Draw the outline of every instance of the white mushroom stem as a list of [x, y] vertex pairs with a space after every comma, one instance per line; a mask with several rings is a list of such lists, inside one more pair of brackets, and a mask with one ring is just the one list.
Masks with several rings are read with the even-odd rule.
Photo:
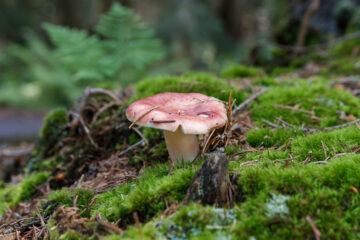
[[184, 134], [182, 131], [181, 127], [180, 127], [174, 132], [164, 130], [164, 135], [167, 148], [168, 151], [171, 159], [174, 164], [178, 163], [180, 161], [191, 162], [195, 159], [199, 152], [199, 144], [197, 138], [195, 134]]

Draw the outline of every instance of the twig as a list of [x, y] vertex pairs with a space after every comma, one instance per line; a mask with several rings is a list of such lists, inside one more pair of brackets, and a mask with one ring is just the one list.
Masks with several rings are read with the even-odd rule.
[[263, 119], [263, 122], [268, 125], [274, 128], [280, 128], [282, 127], [278, 125], [267, 120]]
[[285, 121], [279, 117], [276, 117], [276, 121], [277, 120], [283, 124], [284, 126], [295, 129], [299, 129], [303, 131], [312, 133], [313, 132], [318, 131], [318, 129], [314, 129], [302, 126], [301, 127], [297, 126], [296, 126]]
[[250, 161], [244, 162], [239, 165], [242, 166], [240, 167], [251, 166], [257, 163], [259, 161], [257, 160], [254, 160]]
[[321, 140], [322, 147], [324, 152], [324, 155], [325, 159], [328, 159], [327, 154], [327, 152], [323, 141]]
[[87, 87], [84, 92], [84, 96], [82, 99], [81, 103], [79, 104], [79, 108], [77, 112], [81, 113], [84, 108], [88, 98], [91, 96], [89, 95], [100, 94], [106, 95], [113, 99], [116, 103], [120, 103], [120, 100], [116, 94], [109, 90], [104, 89], [100, 88], [93, 88]]
[[312, 162], [312, 164], [327, 164], [328, 163], [327, 159], [323, 161], [320, 161]]
[[306, 216], [306, 219], [311, 227], [314, 233], [315, 237], [316, 240], [320, 240], [321, 234], [321, 233], [315, 225], [312, 220], [310, 216]]
[[74, 118], [78, 119], [84, 130], [86, 134], [90, 141], [91, 145], [92, 145], [96, 148], [98, 148], [98, 145], [96, 144], [91, 136], [90, 131], [86, 125], [83, 119], [80, 114], [76, 113], [72, 111], [69, 111], [69, 114], [73, 116]]
[[77, 203], [78, 199], [79, 196], [77, 194], [73, 200], [73, 207], [77, 207]]
[[123, 155], [131, 150], [144, 143], [145, 141], [145, 139], [141, 139], [140, 141], [130, 146], [126, 149], [120, 152], [117, 156], [119, 157]]
[[313, 117], [318, 118], [315, 115], [315, 114], [313, 110], [311, 111], [298, 108], [293, 106], [289, 106], [281, 104], [274, 104], [274, 107], [281, 108], [281, 109], [285, 109], [289, 110], [296, 111], [308, 114], [312, 116]]
[[153, 121], [149, 121], [156, 124], [161, 123], [172, 123], [177, 121], [175, 120], [151, 120]]
[[216, 129], [212, 130], [212, 131], [207, 138], [206, 137], [205, 143], [203, 147], [202, 153], [205, 153], [208, 147], [209, 142]]
[[160, 107], [161, 106], [157, 106], [155, 107], [154, 107], [145, 112], [135, 119], [131, 125], [130, 124], [129, 129], [131, 129], [136, 123], [138, 121], [146, 115], [150, 113], [152, 111]]
[[144, 239], [143, 236], [139, 220], [137, 212], [134, 212], [133, 216], [135, 221], [135, 224], [139, 232], [140, 238], [142, 240]]
[[279, 117], [276, 117], [276, 121], [277, 120], [283, 124], [283, 125], [288, 127], [295, 128], [295, 126], [283, 120]]
[[140, 131], [140, 130], [135, 127], [133, 128], [132, 128], [142, 139], [138, 142], [130, 146], [126, 149], [118, 153], [113, 155], [103, 162], [102, 162], [100, 166], [103, 166], [114, 160], [119, 157], [120, 157], [130, 151], [144, 143], [147, 144], [148, 142], [147, 140]]
[[255, 151], [253, 150], [245, 150], [238, 152], [231, 155], [231, 158], [239, 155], [251, 152]]
[[121, 104], [117, 102], [111, 102], [107, 104], [106, 104], [99, 109], [95, 114], [91, 122], [91, 125], [95, 123], [101, 115], [109, 109], [115, 106], [117, 106]]
[[286, 161], [284, 165], [283, 166], [283, 167], [287, 167], [290, 161], [294, 160], [300, 157], [302, 155], [296, 155], [298, 156], [288, 158], [284, 160]]
[[255, 100], [260, 96], [269, 90], [267, 89], [269, 88], [263, 88], [263, 89], [253, 95], [249, 98], [243, 102], [232, 111], [232, 116], [234, 116], [236, 115], [245, 109], [249, 104]]
[[146, 143], [148, 143], [148, 141], [138, 128], [134, 127], [131, 129], [134, 130], [141, 138], [145, 140]]
[[307, 156], [305, 160], [300, 163], [305, 164], [306, 164], [312, 160], [310, 159], [314, 158], [311, 156]]
[[356, 120], [346, 123], [343, 124], [330, 127], [324, 128], [324, 130], [328, 131], [332, 130], [346, 127], [351, 125], [356, 124], [360, 122], [360, 119], [356, 119]]

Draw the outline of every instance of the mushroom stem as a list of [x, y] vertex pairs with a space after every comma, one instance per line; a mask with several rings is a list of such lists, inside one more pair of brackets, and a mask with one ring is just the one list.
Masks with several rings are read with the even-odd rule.
[[167, 148], [168, 151], [171, 159], [174, 164], [175, 162], [175, 164], [180, 161], [191, 162], [196, 158], [199, 152], [199, 144], [197, 138], [195, 134], [184, 134], [182, 131], [181, 127], [180, 127], [174, 132], [164, 130], [164, 135]]

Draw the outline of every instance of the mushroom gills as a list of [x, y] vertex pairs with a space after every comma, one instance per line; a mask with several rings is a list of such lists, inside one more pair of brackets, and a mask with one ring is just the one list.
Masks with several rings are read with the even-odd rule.
[[192, 162], [197, 156], [199, 152], [199, 143], [196, 135], [194, 134], [184, 134], [180, 126], [175, 132], [164, 130], [164, 135], [167, 149], [169, 153], [171, 159], [174, 164], [175, 164], [181, 161], [190, 162]]

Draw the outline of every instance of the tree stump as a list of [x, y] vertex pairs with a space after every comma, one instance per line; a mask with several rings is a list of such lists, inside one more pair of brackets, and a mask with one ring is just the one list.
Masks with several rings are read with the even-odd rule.
[[211, 205], [216, 204], [217, 206], [230, 205], [231, 194], [230, 190], [231, 186], [229, 178], [228, 167], [229, 161], [226, 156], [224, 152], [214, 152], [205, 155], [206, 159], [200, 170], [196, 173], [192, 181], [185, 197], [183, 201], [184, 204], [188, 204], [191, 201], [199, 201], [205, 205]]

